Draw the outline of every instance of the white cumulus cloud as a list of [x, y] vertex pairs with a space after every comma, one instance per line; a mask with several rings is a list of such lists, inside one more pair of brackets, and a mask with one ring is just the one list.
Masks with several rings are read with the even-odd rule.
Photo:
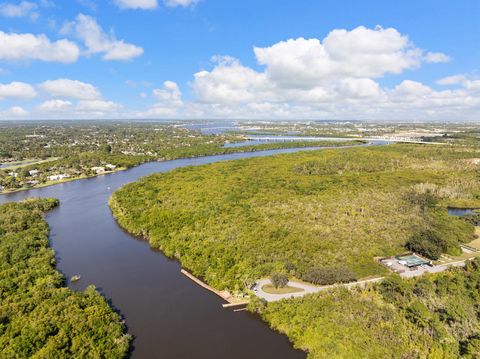
[[37, 109], [41, 112], [57, 112], [69, 109], [72, 107], [72, 102], [58, 99], [54, 99], [52, 100], [48, 100], [39, 105]]
[[29, 115], [30, 113], [26, 110], [23, 108], [19, 106], [13, 106], [4, 111], [0, 111], [0, 116], [4, 119], [14, 118], [25, 117]]
[[73, 99], [86, 100], [93, 100], [101, 98], [101, 93], [94, 85], [75, 80], [68, 79], [62, 78], [63, 79], [49, 80], [44, 82], [38, 85], [39, 88], [53, 97], [69, 98]]
[[[357, 27], [352, 30], [337, 29], [330, 32], [322, 39], [289, 39], [264, 47], [255, 47], [254, 52], [259, 66], [255, 68], [243, 65], [239, 60], [228, 56], [214, 56], [211, 69], [203, 69], [195, 73], [190, 84], [194, 96], [193, 100], [184, 100], [180, 86], [172, 81], [165, 81], [161, 87], [153, 89], [151, 93], [156, 102], [148, 109], [137, 111], [124, 109], [122, 105], [105, 99], [95, 85], [67, 79], [50, 80], [38, 85], [36, 89], [52, 97], [28, 113], [29, 117], [50, 118], [150, 118], [321, 119], [400, 120], [479, 120], [480, 106], [480, 81], [476, 76], [454, 75], [439, 79], [436, 84], [442, 87], [415, 81], [413, 72], [408, 71], [409, 77], [402, 74], [408, 70], [413, 70], [427, 64], [451, 61], [444, 53], [426, 51], [415, 46], [409, 38], [395, 29]], [[84, 41], [87, 54], [101, 53], [105, 56], [113, 54], [112, 43], [119, 42], [112, 33], [106, 34], [91, 17], [80, 15], [75, 22], [68, 25], [68, 30]], [[15, 93], [28, 97], [28, 90], [19, 90], [17, 85], [10, 88], [0, 90], [0, 99], [5, 93], [4, 99], [16, 99]], [[391, 74], [401, 74], [403, 78], [392, 85], [384, 86], [382, 79]], [[127, 81], [130, 87], [151, 86], [140, 82]], [[30, 96], [35, 96], [35, 89], [31, 88]], [[148, 96], [142, 92], [141, 97]]]
[[33, 20], [37, 19], [39, 15], [36, 11], [38, 9], [38, 5], [35, 3], [27, 1], [22, 1], [18, 4], [8, 3], [0, 3], [0, 15], [7, 17], [25, 17], [29, 16]]
[[215, 57], [214, 60], [216, 64], [215, 68], [211, 71], [200, 71], [194, 75], [193, 89], [200, 101], [208, 103], [231, 103], [246, 102], [255, 100], [259, 98], [271, 98], [270, 88], [272, 84], [264, 73], [260, 73], [248, 67], [243, 66], [239, 61], [230, 57]]
[[442, 85], [454, 85], [464, 83], [467, 79], [465, 75], [454, 75], [446, 77], [437, 80], [437, 84]]
[[[158, 8], [158, 0], [115, 0], [115, 2], [120, 8], [125, 9], [133, 9], [152, 10]], [[163, 2], [166, 7], [182, 7], [186, 8], [195, 5], [199, 0], [164, 0]]]
[[28, 33], [23, 34], [11, 33], [6, 33], [0, 30], [0, 60], [22, 60], [24, 61], [33, 60], [52, 62], [71, 63], [77, 61], [80, 51], [76, 44], [66, 39], [55, 41], [51, 41], [46, 35], [42, 34], [36, 35]]
[[99, 53], [104, 55], [101, 57], [105, 60], [130, 60], [143, 54], [144, 50], [140, 47], [133, 44], [127, 43], [123, 40], [118, 40], [115, 36], [113, 32], [107, 33], [104, 31], [93, 17], [79, 13], [75, 21], [71, 22], [65, 24], [62, 30], [62, 33], [67, 34], [72, 34], [82, 41], [86, 48], [86, 55], [97, 54]]
[[85, 112], [107, 113], [110, 112], [120, 110], [123, 106], [114, 102], [110, 101], [100, 100], [81, 100], [77, 106], [77, 110]]
[[199, 1], [197, 0], [164, 0], [165, 5], [169, 7], [188, 7], [194, 5]]
[[158, 3], [157, 0], [115, 0], [115, 2], [120, 8], [127, 9], [154, 9], [158, 7]]
[[371, 29], [361, 26], [352, 30], [338, 29], [332, 31], [323, 39], [309, 39], [301, 38], [284, 40], [267, 47], [254, 47], [254, 53], [258, 62], [264, 69], [258, 70], [242, 65], [239, 60], [228, 57], [215, 57], [213, 69], [197, 72], [191, 85], [198, 103], [185, 103], [183, 116], [188, 111], [198, 117], [269, 118], [364, 118], [399, 118], [410, 119], [414, 116], [430, 116], [434, 113], [450, 116], [457, 107], [464, 105], [471, 109], [478, 105], [480, 99], [473, 97], [477, 87], [476, 81], [462, 82], [462, 88], [448, 91], [437, 91], [422, 83], [407, 79], [391, 89], [382, 87], [378, 81], [390, 74], [400, 74], [408, 70], [416, 69], [424, 64], [451, 61], [447, 55], [437, 52], [427, 52], [415, 46], [409, 38], [395, 29], [378, 27]]
[[404, 80], [398, 85], [394, 88], [395, 93], [401, 96], [413, 96], [415, 97], [420, 96], [424, 96], [432, 93], [432, 89], [429, 87], [419, 82], [410, 80]]
[[443, 63], [450, 62], [451, 60], [451, 58], [447, 55], [442, 53], [434, 52], [429, 52], [424, 56], [424, 60], [428, 63]]
[[329, 81], [333, 78], [343, 77], [372, 78], [381, 77], [389, 73], [398, 74], [407, 69], [418, 67], [423, 59], [423, 52], [412, 44], [407, 37], [399, 33], [396, 29], [390, 28], [385, 29], [380, 27], [370, 29], [360, 26], [350, 31], [339, 29], [331, 31], [323, 40], [298, 38], [286, 40], [264, 48], [255, 47], [254, 51], [259, 63], [266, 66], [266, 71], [270, 78], [279, 84], [285, 86], [312, 87], [323, 81]]
[[34, 98], [37, 94], [33, 86], [29, 84], [21, 82], [12, 82], [8, 84], [0, 84], [0, 99], [15, 99], [28, 100]]
[[49, 118], [56, 119], [60, 118], [65, 119], [83, 119], [113, 117], [119, 118], [121, 115], [119, 112], [123, 106], [114, 102], [103, 100], [82, 100], [75, 102], [58, 99], [52, 99], [44, 102], [35, 108], [32, 114], [38, 118]]
[[176, 82], [170, 81], [165, 81], [162, 89], [154, 89], [152, 92], [155, 99], [160, 103], [169, 105], [174, 106], [180, 106], [183, 104], [182, 99], [182, 94]]

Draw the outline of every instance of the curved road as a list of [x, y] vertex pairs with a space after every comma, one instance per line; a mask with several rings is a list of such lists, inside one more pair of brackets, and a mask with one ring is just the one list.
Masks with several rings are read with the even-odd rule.
[[270, 279], [263, 279], [256, 282], [257, 286], [257, 290], [255, 293], [258, 297], [262, 298], [269, 302], [278, 301], [278, 300], [295, 298], [297, 297], [301, 297], [305, 295], [315, 293], [326, 290], [335, 288], [342, 287], [348, 288], [365, 286], [367, 284], [381, 281], [385, 278], [383, 277], [376, 278], [359, 281], [348, 283], [342, 283], [331, 285], [322, 286], [318, 286], [301, 282], [293, 281], [288, 281], [288, 286], [304, 289], [302, 292], [298, 292], [286, 294], [273, 294], [267, 293], [261, 289], [265, 285], [271, 284]]
[[[286, 294], [275, 294], [267, 293], [261, 289], [265, 285], [271, 284], [270, 279], [263, 279], [256, 282], [257, 288], [255, 294], [259, 297], [264, 299], [269, 302], [278, 301], [284, 299], [289, 299], [303, 296], [309, 294], [315, 293], [326, 290], [341, 287], [348, 288], [365, 286], [366, 284], [379, 282], [385, 279], [385, 277], [379, 277], [370, 279], [347, 283], [340, 283], [332, 285], [320, 286], [294, 281], [289, 281], [287, 285], [291, 287], [302, 288], [303, 292], [298, 292]], [[403, 278], [411, 278], [421, 276], [430, 273], [440, 273], [452, 267], [464, 267], [467, 260], [473, 260], [474, 258], [463, 260], [456, 262], [440, 265], [436, 265], [432, 267], [419, 268], [415, 270], [404, 272], [399, 275]]]

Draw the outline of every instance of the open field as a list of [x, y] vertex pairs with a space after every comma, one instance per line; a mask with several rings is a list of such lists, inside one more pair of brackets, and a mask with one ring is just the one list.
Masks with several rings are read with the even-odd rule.
[[51, 158], [43, 159], [27, 159], [20, 161], [16, 161], [3, 163], [1, 169], [10, 170], [15, 170], [24, 167], [29, 166], [33, 166], [50, 162], [54, 161], [59, 159], [59, 157], [49, 157]]

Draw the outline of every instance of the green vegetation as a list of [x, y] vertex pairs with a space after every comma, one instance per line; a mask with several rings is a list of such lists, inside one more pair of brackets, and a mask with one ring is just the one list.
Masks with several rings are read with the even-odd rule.
[[280, 287], [276, 287], [273, 285], [267, 285], [269, 284], [262, 286], [262, 290], [267, 293], [272, 294], [287, 294], [301, 292], [303, 291], [303, 289], [285, 285], [286, 286]]
[[274, 288], [281, 288], [285, 287], [288, 283], [289, 280], [287, 275], [286, 275], [282, 273], [274, 273], [270, 278], [270, 280]]
[[[218, 289], [243, 290], [244, 284], [277, 272], [323, 284], [382, 274], [387, 270], [373, 258], [403, 253], [406, 245], [418, 233], [427, 230], [439, 237], [446, 252], [455, 255], [460, 253], [459, 243], [472, 241], [475, 227], [462, 219], [448, 216], [446, 207], [450, 202], [467, 200], [478, 204], [480, 191], [476, 166], [467, 165], [466, 161], [479, 155], [474, 149], [441, 146], [393, 145], [389, 146], [325, 150], [234, 161], [181, 169], [168, 173], [149, 176], [126, 186], [114, 194], [111, 200], [112, 211], [121, 225], [134, 234], [146, 236], [152, 246], [181, 261], [182, 265]], [[423, 197], [435, 196], [434, 202]]]
[[59, 159], [60, 158], [54, 157], [50, 158], [42, 159], [26, 159], [19, 161], [15, 161], [9, 162], [2, 167], [2, 169], [14, 170], [31, 165], [33, 165], [45, 163]]
[[414, 234], [412, 238], [406, 243], [406, 248], [412, 251], [412, 252], [416, 252], [430, 259], [435, 260], [439, 259], [442, 253], [446, 253], [448, 249], [446, 244], [441, 235], [435, 232], [430, 230], [425, 231]]
[[258, 300], [251, 304], [251, 309], [258, 311], [265, 320], [274, 328], [287, 334], [296, 347], [307, 350], [310, 358], [457, 358], [480, 358], [480, 309], [478, 305], [480, 298], [480, 260], [470, 261], [465, 269], [459, 268], [440, 274], [406, 280], [394, 275], [381, 284], [364, 289], [349, 290], [343, 289], [309, 295], [299, 299], [287, 300], [266, 304]]
[[124, 327], [119, 316], [108, 306], [107, 302], [92, 286], [81, 293], [63, 287], [64, 279], [55, 269], [54, 251], [49, 247], [48, 236], [48, 226], [43, 219], [44, 212], [58, 205], [58, 201], [51, 199], [33, 199], [18, 203], [11, 203], [0, 206], [0, 358], [24, 358], [28, 357], [41, 358], [124, 358], [128, 352], [130, 339], [124, 332]]
[[303, 279], [309, 282], [319, 285], [329, 285], [337, 283], [345, 283], [352, 282], [358, 279], [356, 275], [353, 271], [346, 267], [340, 265], [335, 267], [317, 268], [313, 268], [309, 270], [304, 274]]
[[[243, 141], [242, 138], [229, 135], [206, 135], [172, 124], [144, 123], [108, 123], [86, 122], [79, 123], [55, 122], [13, 125], [9, 123], [0, 126], [0, 164], [0, 192], [14, 191], [53, 184], [62, 181], [88, 177], [128, 168], [149, 161], [166, 160], [232, 153], [285, 148], [319, 146], [332, 146], [338, 144], [330, 142], [300, 142], [274, 143], [256, 146], [224, 147], [225, 142]], [[354, 141], [340, 145], [354, 145], [362, 142]]]

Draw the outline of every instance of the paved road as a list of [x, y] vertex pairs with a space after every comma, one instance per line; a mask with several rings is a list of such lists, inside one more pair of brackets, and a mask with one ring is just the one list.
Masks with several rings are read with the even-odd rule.
[[423, 268], [419, 268], [415, 270], [411, 271], [407, 271], [403, 273], [400, 274], [400, 276], [406, 278], [410, 278], [420, 276], [427, 273], [438, 273], [446, 270], [450, 268], [451, 267], [461, 267], [465, 266], [465, 260], [461, 261], [447, 264], [434, 266], [432, 267], [426, 266]]
[[380, 281], [384, 279], [384, 277], [375, 278], [356, 282], [323, 286], [317, 286], [309, 284], [293, 281], [288, 281], [288, 286], [299, 288], [303, 289], [303, 291], [294, 293], [286, 294], [272, 294], [264, 292], [262, 289], [263, 286], [271, 283], [270, 279], [263, 279], [256, 282], [258, 288], [256, 292], [257, 296], [264, 299], [269, 302], [277, 301], [283, 299], [288, 299], [297, 297], [301, 297], [307, 294], [315, 293], [326, 290], [338, 287], [343, 287], [347, 288], [364, 286], [369, 283], [372, 283]]
[[[324, 286], [319, 286], [293, 281], [288, 281], [288, 286], [304, 289], [303, 291], [289, 294], [273, 294], [267, 293], [262, 290], [263, 285], [271, 284], [270, 279], [263, 279], [256, 282], [257, 286], [257, 291], [255, 292], [257, 296], [264, 299], [269, 302], [277, 301], [283, 299], [289, 299], [303, 296], [307, 294], [315, 293], [326, 290], [341, 287], [348, 288], [365, 286], [367, 284], [383, 281], [385, 277], [380, 277], [361, 281]], [[416, 270], [402, 273], [400, 276], [406, 278], [418, 277], [426, 273], [438, 273], [446, 270], [452, 267], [458, 267], [465, 266], [465, 260], [453, 263], [430, 267], [420, 268]]]

